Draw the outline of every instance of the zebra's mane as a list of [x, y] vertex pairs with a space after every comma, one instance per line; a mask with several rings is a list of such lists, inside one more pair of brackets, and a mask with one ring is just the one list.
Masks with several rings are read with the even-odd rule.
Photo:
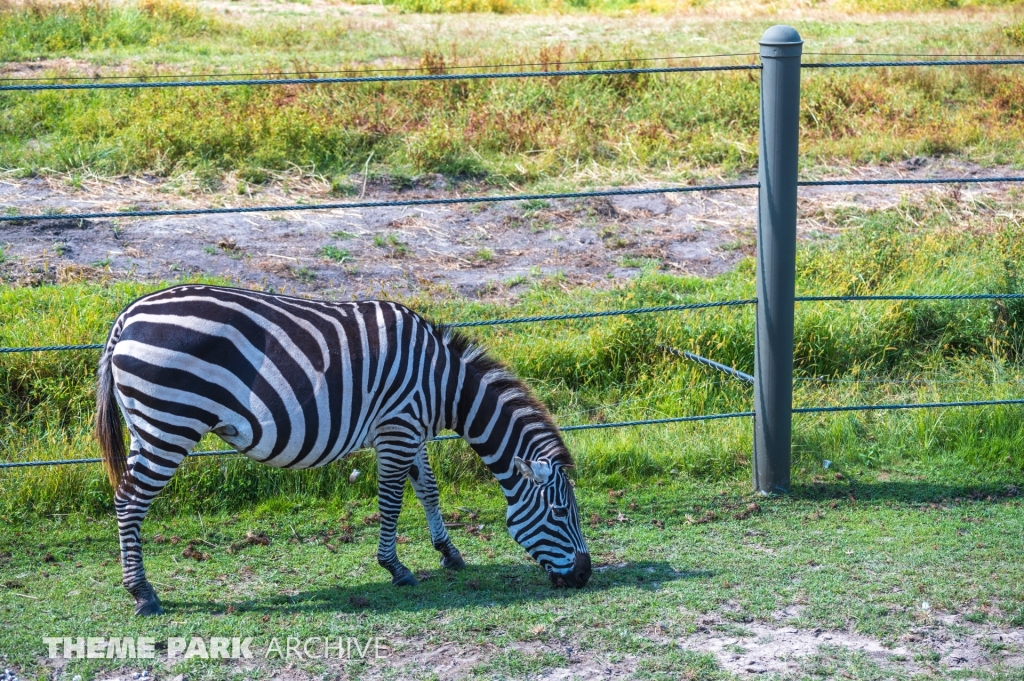
[[548, 410], [523, 381], [517, 377], [501, 362], [490, 356], [483, 347], [475, 343], [465, 335], [453, 329], [440, 325], [435, 327], [444, 339], [444, 343], [452, 352], [461, 356], [464, 361], [483, 375], [489, 375], [488, 384], [504, 396], [504, 404], [515, 410], [522, 410], [526, 416], [522, 417], [525, 424], [542, 424], [555, 434], [558, 444], [546, 457], [551, 463], [558, 463], [565, 467], [575, 466], [572, 456], [562, 440], [561, 435]]

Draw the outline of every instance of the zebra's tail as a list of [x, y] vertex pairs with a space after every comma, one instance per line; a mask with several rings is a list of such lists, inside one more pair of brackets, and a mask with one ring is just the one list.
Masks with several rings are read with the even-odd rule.
[[115, 393], [115, 388], [112, 372], [112, 355], [114, 343], [109, 341], [99, 361], [97, 391], [97, 411], [95, 427], [96, 436], [100, 444], [103, 460], [111, 486], [116, 491], [126, 471], [126, 454], [121, 417]]

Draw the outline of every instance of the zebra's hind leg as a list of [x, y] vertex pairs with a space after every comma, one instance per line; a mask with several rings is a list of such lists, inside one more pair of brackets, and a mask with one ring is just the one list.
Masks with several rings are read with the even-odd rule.
[[141, 525], [154, 499], [167, 484], [183, 457], [178, 456], [156, 455], [134, 449], [131, 453], [133, 463], [128, 468], [115, 493], [115, 507], [118, 523], [124, 586], [131, 595], [135, 603], [135, 614], [139, 616], [158, 615], [164, 612], [155, 591], [146, 578], [141, 547]]
[[421, 447], [409, 471], [409, 477], [415, 492], [425, 511], [433, 546], [441, 555], [441, 566], [450, 569], [463, 569], [466, 564], [457, 548], [451, 542], [439, 508], [439, 493], [435, 477], [430, 466], [425, 447]]
[[404, 443], [398, 443], [392, 437], [376, 444], [378, 472], [378, 504], [380, 515], [380, 533], [377, 562], [391, 573], [393, 586], [417, 586], [418, 581], [411, 571], [398, 560], [397, 553], [397, 524], [400, 513], [405, 483], [416, 449], [416, 445], [411, 445], [407, 451]]

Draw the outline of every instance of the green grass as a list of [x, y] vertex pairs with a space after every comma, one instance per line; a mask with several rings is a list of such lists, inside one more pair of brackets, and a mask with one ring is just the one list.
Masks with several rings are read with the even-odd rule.
[[[689, 350], [752, 373], [753, 310], [746, 308], [493, 328], [474, 333], [533, 387], [563, 425], [747, 410], [751, 394], [745, 385], [659, 351], [661, 343]], [[843, 404], [1011, 398], [1020, 395], [1024, 305], [1014, 301], [970, 303], [934, 301], [799, 305], [796, 323], [797, 405]], [[797, 292], [811, 294], [1022, 292], [1022, 204], [963, 203], [949, 197], [877, 211], [841, 209], [816, 216], [841, 236], [803, 243], [798, 258]], [[965, 482], [1003, 475], [1008, 485], [1024, 468], [1024, 430], [1015, 407], [805, 416], [797, 417], [793, 444], [797, 469], [814, 470], [824, 458], [874, 469], [896, 465], [909, 472], [959, 466]], [[42, 353], [6, 356], [0, 367], [0, 419], [3, 423], [2, 461], [97, 456], [90, 432], [95, 353]], [[620, 485], [673, 474], [706, 481], [747, 479], [751, 447], [749, 422], [736, 421], [572, 434], [568, 440], [580, 463], [579, 480], [598, 485]], [[534, 282], [514, 308], [466, 300], [415, 299], [406, 302], [438, 321], [552, 313], [753, 297], [753, 262], [747, 260], [734, 272], [709, 280], [669, 276], [650, 268], [635, 282], [609, 291], [578, 289], [566, 293], [557, 280]], [[158, 285], [118, 283], [0, 290], [0, 345], [101, 342], [112, 319], [128, 301]], [[158, 503], [175, 510], [231, 511], [281, 494], [329, 498], [348, 488], [348, 466], [335, 466], [293, 475], [234, 458], [197, 460], [182, 469]], [[71, 466], [10, 472], [0, 478], [0, 510], [8, 514], [104, 510], [110, 505], [107, 483], [97, 467]], [[434, 452], [439, 480], [446, 485], [488, 478], [476, 456], [461, 443], [438, 443]], [[355, 486], [369, 494], [376, 486], [371, 455], [361, 452], [351, 464], [367, 472]], [[224, 446], [212, 436], [200, 448]]]
[[353, 258], [347, 249], [341, 249], [334, 245], [325, 245], [318, 250], [317, 253], [320, 257], [323, 257], [335, 262], [342, 263], [351, 261]]
[[[710, 173], [733, 174], [753, 168], [756, 156], [758, 82], [754, 72], [399, 84], [208, 88], [182, 90], [4, 93], [0, 98], [0, 167], [23, 175], [88, 171], [101, 174], [152, 173], [168, 176], [191, 172], [214, 178], [233, 171], [254, 185], [297, 165], [332, 178], [333, 194], [357, 194], [365, 179], [388, 179], [398, 187], [429, 173], [505, 186], [682, 180]], [[153, 75], [143, 64], [160, 63], [159, 73], [229, 70], [255, 74], [282, 71], [302, 74], [343, 69], [359, 72], [391, 66], [441, 73], [456, 67], [484, 63], [531, 64], [530, 69], [565, 69], [576, 60], [609, 60], [583, 68], [639, 66], [639, 58], [714, 51], [750, 51], [768, 22], [762, 19], [712, 21], [699, 15], [658, 22], [642, 15], [610, 25], [583, 14], [571, 25], [580, 37], [552, 44], [542, 37], [546, 19], [489, 17], [473, 20], [480, 29], [466, 34], [463, 17], [437, 18], [437, 44], [378, 39], [382, 28], [342, 16], [328, 16], [317, 22], [285, 15], [247, 23], [180, 4], [100, 5], [87, 4], [0, 11], [1, 33], [13, 58], [73, 56], [93, 65], [89, 72]], [[807, 165], [883, 162], [920, 155], [950, 155], [986, 163], [1024, 163], [1020, 134], [1024, 96], [1019, 69], [961, 69], [848, 70], [840, 72], [808, 72], [804, 78], [802, 151]], [[1005, 9], [957, 15], [955, 30], [927, 14], [887, 22], [812, 18], [796, 22], [809, 50], [876, 50], [940, 53], [1018, 52], [1019, 14]], [[76, 26], [95, 14], [97, 24], [76, 41], [63, 38], [64, 24]], [[137, 18], [124, 40], [111, 38], [123, 15]], [[409, 31], [426, 31], [420, 17], [400, 18]], [[66, 47], [46, 48], [49, 36]], [[78, 66], [51, 75], [76, 75]]]
[[19, 5], [6, 0], [0, 4], [0, 59], [7, 61], [75, 54], [83, 50], [98, 50], [129, 47], [145, 48], [216, 31], [217, 22], [209, 15], [183, 0], [145, 0], [130, 4], [109, 3], [102, 0], [81, 0], [77, 2], [32, 2]]
[[[928, 481], [843, 468], [845, 480], [800, 486], [792, 498], [758, 500], [760, 511], [742, 513], [751, 501], [740, 485], [695, 485], [663, 478], [625, 487], [614, 497], [597, 485], [578, 485], [588, 542], [599, 570], [583, 591], [555, 590], [504, 531], [502, 498], [493, 484], [448, 488], [441, 505], [450, 520], [469, 509], [486, 528], [479, 534], [451, 531], [470, 566], [464, 573], [440, 571], [419, 506], [410, 494], [399, 526], [401, 558], [425, 580], [415, 590], [391, 588], [374, 559], [377, 527], [361, 521], [376, 508], [370, 496], [349, 489], [324, 502], [304, 497], [279, 498], [235, 514], [155, 515], [144, 526], [147, 567], [169, 614], [145, 621], [131, 618], [131, 601], [120, 585], [115, 521], [109, 514], [0, 519], [0, 648], [23, 678], [44, 673], [42, 636], [253, 636], [252, 650], [261, 657], [273, 637], [379, 637], [400, 656], [419, 643], [431, 651], [450, 644], [447, 655], [477, 650], [474, 678], [518, 678], [568, 664], [567, 647], [577, 660], [634, 657], [638, 679], [730, 679], [710, 654], [684, 650], [670, 642], [704, 630], [750, 642], [747, 622], [773, 622], [779, 611], [793, 608], [776, 626], [847, 631], [911, 648], [924, 679], [950, 678], [927, 643], [907, 643], [909, 634], [952, 614], [1000, 627], [1019, 626], [1024, 616], [1024, 591], [1017, 576], [1017, 559], [1024, 547], [1021, 503], [998, 485], [964, 485], [955, 469], [936, 469]], [[63, 673], [89, 679], [103, 670], [148, 668], [162, 675], [186, 673], [190, 678], [231, 679], [242, 673], [230, 665], [196, 659], [165, 666], [161, 661], [71, 660]], [[885, 679], [879, 662], [825, 647], [814, 659], [798, 660], [802, 672], [785, 678]], [[348, 673], [356, 678], [375, 669], [355, 662], [292, 660], [292, 674]], [[227, 552], [231, 544], [242, 545], [247, 532], [265, 532], [271, 544]], [[284, 666], [283, 660], [261, 661], [249, 678], [266, 678]], [[978, 679], [1015, 679], [1016, 671], [972, 671]], [[200, 563], [181, 556], [190, 541], [210, 558]], [[413, 668], [400, 678], [428, 676], [429, 668]], [[337, 544], [338, 534], [352, 531], [353, 543]], [[939, 627], [950, 635], [964, 635], [964, 629]]]

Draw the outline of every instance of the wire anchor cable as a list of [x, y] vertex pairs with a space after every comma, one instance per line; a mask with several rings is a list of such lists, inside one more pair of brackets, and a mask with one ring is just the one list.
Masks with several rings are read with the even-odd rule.
[[676, 356], [692, 360], [732, 376], [740, 380], [750, 384], [754, 384], [754, 377], [750, 375], [728, 366], [714, 361], [691, 352], [680, 350], [667, 345], [658, 345], [661, 349]]

